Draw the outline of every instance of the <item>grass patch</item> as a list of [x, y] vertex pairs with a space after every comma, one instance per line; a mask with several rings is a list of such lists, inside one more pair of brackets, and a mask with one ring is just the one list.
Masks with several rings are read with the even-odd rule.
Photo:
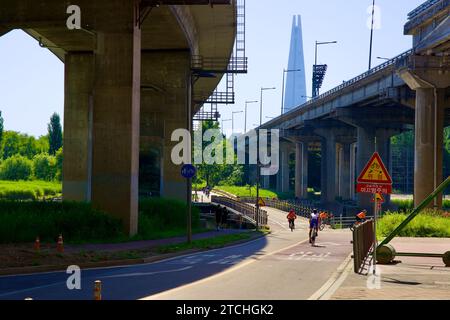
[[[227, 186], [217, 186], [216, 189], [224, 191], [239, 197], [256, 197], [256, 187], [248, 188], [250, 187]], [[260, 189], [259, 192], [260, 197], [267, 198], [277, 198], [281, 200], [290, 199], [294, 198], [292, 193], [284, 193], [273, 191], [275, 190]]]
[[119, 237], [123, 237], [121, 221], [92, 208], [89, 204], [66, 202], [61, 203], [40, 201], [21, 202], [5, 201], [0, 201], [0, 243], [33, 242], [38, 235], [43, 242], [55, 242], [59, 234], [63, 234], [64, 240], [70, 243], [98, 241], [108, 239], [115, 239]]
[[[442, 238], [450, 238], [450, 216], [440, 211], [429, 210], [420, 214], [409, 223], [406, 228], [402, 230], [398, 236], [403, 237], [419, 237]], [[377, 223], [377, 236], [381, 239], [389, 235], [393, 231], [407, 218], [407, 214], [399, 213], [395, 213], [387, 212]]]
[[247, 240], [252, 238], [256, 234], [252, 232], [253, 233], [242, 233], [227, 235], [209, 239], [195, 240], [191, 244], [185, 243], [173, 245], [162, 246], [158, 248], [158, 253], [171, 253], [183, 251], [193, 249], [212, 249], [221, 248], [228, 244], [238, 241]]
[[[393, 199], [392, 198], [391, 203], [398, 207], [398, 210], [401, 211], [406, 212], [414, 209], [414, 201], [411, 199]], [[448, 209], [450, 209], [450, 200], [443, 200], [443, 208]]]
[[62, 190], [62, 185], [60, 182], [34, 181], [8, 181], [0, 180], [0, 199], [5, 200], [36, 200], [44, 198], [49, 198], [61, 196]]

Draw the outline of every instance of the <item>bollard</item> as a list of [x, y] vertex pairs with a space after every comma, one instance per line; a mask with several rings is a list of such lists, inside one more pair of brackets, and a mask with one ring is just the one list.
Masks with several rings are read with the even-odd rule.
[[40, 250], [40, 239], [38, 236], [35, 241], [34, 247], [35, 251], [39, 252]]
[[101, 294], [102, 288], [102, 284], [100, 280], [96, 280], [94, 284], [94, 300], [102, 300], [102, 296]]
[[57, 245], [57, 250], [59, 253], [63, 253], [64, 251], [64, 247], [62, 234], [60, 234], [58, 238]]

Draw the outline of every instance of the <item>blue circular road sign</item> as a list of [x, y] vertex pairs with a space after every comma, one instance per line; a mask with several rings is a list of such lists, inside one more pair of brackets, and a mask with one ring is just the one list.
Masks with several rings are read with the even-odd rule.
[[194, 178], [197, 172], [197, 171], [196, 167], [190, 164], [187, 164], [183, 166], [181, 170], [181, 174], [184, 178], [189, 179]]

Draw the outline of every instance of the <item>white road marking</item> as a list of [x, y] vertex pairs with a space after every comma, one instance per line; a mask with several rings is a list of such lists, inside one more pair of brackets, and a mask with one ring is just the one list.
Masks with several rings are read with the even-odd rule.
[[131, 277], [144, 276], [148, 276], [152, 275], [170, 273], [186, 271], [193, 268], [192, 266], [190, 266], [183, 268], [174, 270], [158, 271], [142, 273], [134, 273], [122, 274], [110, 276], [100, 277], [100, 279], [122, 278]]
[[[157, 299], [185, 289], [205, 283], [213, 280], [236, 271], [245, 267], [260, 260], [251, 260], [240, 264], [233, 267], [223, 272], [201, 280], [176, 288], [157, 294], [142, 298], [139, 300], [157, 300]], [[290, 249], [295, 247], [308, 241], [306, 238], [305, 240], [295, 244], [275, 251], [265, 255], [262, 259]]]

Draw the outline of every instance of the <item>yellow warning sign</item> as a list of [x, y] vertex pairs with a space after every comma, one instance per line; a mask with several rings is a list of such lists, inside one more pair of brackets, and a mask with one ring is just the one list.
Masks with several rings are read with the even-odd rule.
[[392, 184], [392, 180], [384, 164], [381, 159], [380, 155], [377, 153], [375, 153], [362, 172], [358, 179], [358, 183], [386, 184]]
[[266, 205], [263, 199], [261, 198], [259, 198], [258, 203], [259, 207], [265, 207]]
[[376, 193], [374, 199], [373, 197], [372, 202], [376, 202], [374, 201], [376, 200], [378, 204], [383, 203], [385, 202], [385, 200], [382, 194], [378, 193]]

